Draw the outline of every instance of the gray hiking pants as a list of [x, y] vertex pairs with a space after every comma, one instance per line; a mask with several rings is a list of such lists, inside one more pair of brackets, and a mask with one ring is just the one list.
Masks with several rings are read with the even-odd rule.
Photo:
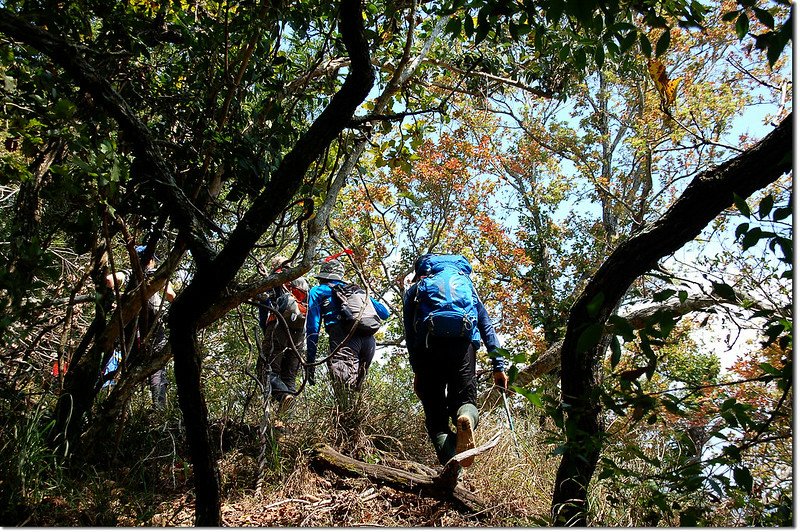
[[165, 368], [161, 368], [152, 374], [149, 378], [149, 383], [153, 404], [155, 408], [160, 410], [166, 407], [166, 393], [168, 381], [166, 376], [166, 372]]
[[374, 335], [362, 335], [355, 333], [343, 343], [349, 331], [344, 329], [340, 324], [334, 324], [326, 329], [329, 336], [329, 342], [333, 355], [328, 362], [328, 366], [335, 384], [342, 384], [355, 389], [360, 389], [365, 379], [370, 365], [374, 357], [376, 344]]

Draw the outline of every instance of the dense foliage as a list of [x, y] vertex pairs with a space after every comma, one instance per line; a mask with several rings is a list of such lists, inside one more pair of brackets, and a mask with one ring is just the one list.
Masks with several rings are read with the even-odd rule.
[[[120, 495], [97, 479], [119, 466], [132, 480], [139, 506], [130, 524], [152, 523], [159, 503], [152, 486], [193, 493], [197, 525], [220, 525], [222, 500], [270, 482], [291, 487], [313, 445], [325, 441], [370, 462], [412, 461], [433, 464], [405, 356], [399, 301], [414, 257], [423, 252], [459, 252], [472, 262], [478, 290], [496, 323], [510, 361], [520, 457], [501, 487], [515, 481], [531, 499], [552, 499], [549, 508], [506, 505], [490, 524], [709, 525], [780, 525], [792, 522], [792, 55], [793, 4], [782, 1], [509, 2], [505, 1], [283, 3], [17, 0], [0, 5], [0, 71], [4, 122], [0, 126], [0, 414], [0, 494], [4, 524], [19, 524], [48, 504], [66, 511], [88, 486], [98, 486], [93, 505]], [[346, 249], [347, 274], [385, 302], [393, 314], [378, 336], [380, 356], [354, 418], [341, 411], [325, 379], [301, 392], [301, 403], [286, 422], [295, 435], [283, 440], [268, 430], [275, 420], [254, 373], [260, 334], [251, 298], [287, 280], [311, 273], [321, 259]], [[161, 317], [169, 326], [172, 352], [130, 357], [126, 332], [149, 296], [163, 291], [169, 280], [179, 296]], [[170, 408], [162, 417], [149, 412], [142, 386], [150, 372], [167, 364], [171, 371]], [[106, 275], [125, 270], [143, 281], [139, 244], [160, 260], [156, 273], [130, 290], [105, 285]], [[103, 387], [103, 370], [116, 349], [123, 357], [114, 388]], [[82, 509], [81, 524], [118, 524], [114, 517]], [[501, 406], [486, 402], [487, 427], [504, 424]], [[290, 256], [289, 267], [276, 274], [268, 266], [276, 255]], [[228, 469], [234, 449], [255, 462]], [[149, 451], [165, 457], [162, 470], [148, 467]], [[487, 399], [484, 352], [478, 370]]]

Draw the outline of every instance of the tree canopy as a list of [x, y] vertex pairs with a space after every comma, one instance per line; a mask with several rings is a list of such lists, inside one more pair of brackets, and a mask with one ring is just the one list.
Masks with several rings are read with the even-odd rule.
[[[791, 433], [792, 309], [792, 4], [781, 0], [638, 2], [576, 1], [322, 2], [55, 2], [18, 0], [0, 5], [0, 68], [4, 81], [0, 195], [3, 209], [0, 278], [0, 389], [11, 435], [32, 404], [42, 416], [25, 430], [40, 434], [60, 467], [102, 456], [103, 442], [130, 429], [125, 413], [148, 375], [171, 361], [193, 481], [196, 525], [222, 525], [219, 455], [211, 430], [223, 404], [239, 403], [247, 419], [250, 391], [226, 390], [214, 372], [234, 372], [251, 391], [252, 301], [259, 293], [313, 271], [322, 258], [341, 253], [354, 277], [393, 311], [379, 337], [383, 355], [399, 375], [406, 375], [400, 301], [414, 258], [424, 252], [460, 252], [474, 264], [476, 286], [496, 323], [510, 361], [515, 412], [538, 418], [545, 429], [535, 435], [557, 459], [546, 522], [556, 524], [784, 524], [791, 509]], [[177, 299], [163, 311], [172, 352], [129, 357], [130, 331], [148, 297], [163, 291], [168, 281], [176, 285]], [[21, 474], [8, 469], [25, 445], [0, 452], [7, 474], [9, 518], [30, 503]], [[722, 365], [723, 349], [707, 347], [715, 333], [731, 328], [738, 360]], [[108, 394], [101, 377], [115, 350], [122, 351], [122, 370]], [[105, 284], [106, 275], [129, 269], [136, 282], [127, 288]], [[626, 516], [614, 503], [634, 494], [643, 512]], [[144, 277], [146, 257], [159, 258], [156, 274]], [[269, 266], [278, 255], [289, 259], [278, 273]], [[731, 520], [714, 521], [723, 507]]]

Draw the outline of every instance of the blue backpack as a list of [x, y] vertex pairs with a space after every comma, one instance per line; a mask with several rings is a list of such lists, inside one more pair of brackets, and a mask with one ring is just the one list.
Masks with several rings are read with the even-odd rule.
[[415, 325], [418, 332], [425, 332], [436, 337], [471, 338], [473, 329], [477, 323], [477, 310], [475, 305], [473, 284], [469, 276], [473, 269], [462, 255], [424, 255], [418, 262], [416, 270], [417, 276], [425, 276], [417, 283]]

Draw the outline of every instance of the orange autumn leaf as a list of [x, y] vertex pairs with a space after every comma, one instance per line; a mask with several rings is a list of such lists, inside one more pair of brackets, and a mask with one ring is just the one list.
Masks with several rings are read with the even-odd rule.
[[680, 82], [680, 79], [669, 80], [666, 71], [665, 65], [658, 59], [652, 59], [648, 61], [648, 71], [655, 84], [657, 90], [662, 100], [667, 107], [672, 105], [675, 101], [677, 88]]
[[677, 77], [676, 79], [670, 80], [667, 86], [665, 94], [665, 99], [668, 106], [672, 105], [675, 101], [677, 88], [680, 83], [681, 79]]

